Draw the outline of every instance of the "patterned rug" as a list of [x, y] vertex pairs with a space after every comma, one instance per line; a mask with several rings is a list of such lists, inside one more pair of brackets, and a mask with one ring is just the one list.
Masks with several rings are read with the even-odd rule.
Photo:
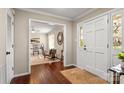
[[60, 72], [73, 84], [107, 84], [107, 82], [99, 77], [93, 74], [88, 72], [88, 71], [77, 68], [72, 68], [74, 69], [64, 70]]
[[31, 61], [32, 61], [31, 65], [46, 64], [47, 63], [59, 62], [60, 60], [56, 58], [57, 59], [52, 60], [46, 57], [44, 60], [44, 56], [40, 55], [35, 55], [33, 56], [32, 54]]

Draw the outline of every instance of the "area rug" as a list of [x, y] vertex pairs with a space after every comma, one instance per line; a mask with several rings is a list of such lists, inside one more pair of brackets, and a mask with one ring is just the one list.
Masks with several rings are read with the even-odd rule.
[[57, 58], [53, 60], [47, 58], [47, 56], [44, 60], [44, 56], [40, 55], [35, 55], [31, 57], [31, 63], [32, 61], [31, 65], [35, 65], [42, 64], [50, 63], [50, 64], [54, 62], [59, 62], [60, 60], [61, 59], [57, 59]]
[[60, 72], [73, 84], [107, 84], [107, 82], [99, 77], [95, 75], [88, 72], [88, 71], [77, 68], [72, 68], [74, 69], [64, 70]]

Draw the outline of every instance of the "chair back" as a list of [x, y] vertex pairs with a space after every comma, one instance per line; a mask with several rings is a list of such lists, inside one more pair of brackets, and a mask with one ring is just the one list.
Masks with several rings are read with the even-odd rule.
[[46, 56], [45, 55], [44, 46], [43, 44], [41, 45], [42, 55]]
[[39, 51], [39, 49], [38, 45], [34, 44], [33, 47], [33, 51], [35, 52]]

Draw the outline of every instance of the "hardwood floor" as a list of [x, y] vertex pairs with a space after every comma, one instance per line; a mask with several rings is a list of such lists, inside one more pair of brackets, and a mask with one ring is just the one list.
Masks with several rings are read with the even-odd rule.
[[66, 79], [60, 72], [61, 71], [66, 69], [75, 68], [75, 66], [64, 67], [63, 64], [63, 62], [56, 62], [49, 64], [50, 63], [43, 64], [35, 65], [31, 67], [31, 74], [29, 75], [18, 77], [17, 77], [13, 79], [12, 78], [11, 84], [71, 84], [71, 82]]

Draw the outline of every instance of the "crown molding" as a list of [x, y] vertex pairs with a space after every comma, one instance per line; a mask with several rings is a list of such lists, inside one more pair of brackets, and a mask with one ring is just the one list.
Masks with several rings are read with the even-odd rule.
[[74, 21], [79, 19], [87, 15], [96, 10], [98, 9], [96, 8], [95, 8], [88, 10], [80, 15], [76, 17], [72, 18], [60, 16], [49, 13], [44, 12], [31, 9], [27, 8], [29, 9], [23, 8], [16, 8], [19, 10], [30, 12], [40, 14], [54, 17], [66, 20], [70, 21]]
[[31, 9], [27, 8], [29, 9], [23, 8], [16, 8], [16, 9], [29, 12], [40, 14], [50, 16], [62, 19], [70, 21], [74, 20], [71, 18], [60, 16], [49, 13], [44, 12]]
[[92, 8], [94, 9], [91, 9], [86, 12], [85, 12], [78, 16], [74, 18], [73, 17], [73, 21], [77, 20], [85, 16], [86, 16], [96, 10], [98, 9], [96, 8]]

